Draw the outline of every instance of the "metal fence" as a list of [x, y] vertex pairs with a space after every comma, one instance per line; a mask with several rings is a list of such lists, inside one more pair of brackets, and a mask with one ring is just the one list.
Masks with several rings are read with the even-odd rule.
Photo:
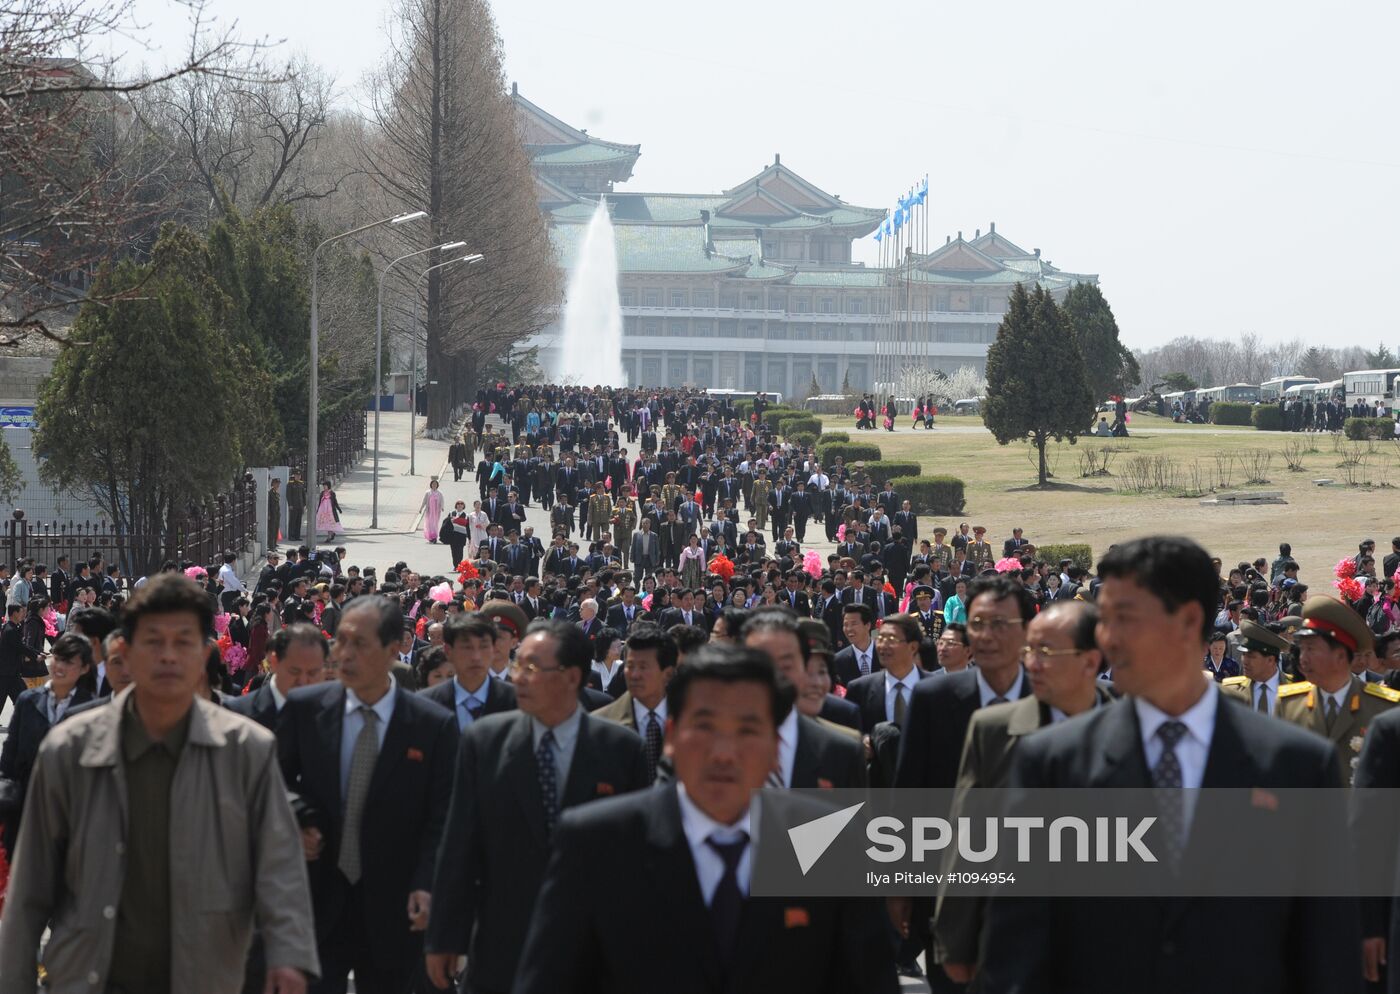
[[228, 491], [201, 505], [187, 507], [162, 536], [135, 535], [118, 531], [107, 521], [60, 522], [32, 519], [18, 509], [4, 524], [0, 539], [5, 561], [11, 564], [26, 558], [54, 567], [60, 557], [67, 556], [72, 564], [100, 555], [106, 564], [118, 563], [129, 576], [153, 573], [165, 560], [188, 561], [207, 566], [217, 564], [224, 551], [240, 552], [254, 541], [257, 524], [257, 495], [251, 474], [246, 474]]
[[[351, 410], [331, 424], [322, 428], [318, 435], [317, 473], [323, 479], [337, 479], [356, 464], [367, 448], [367, 413], [362, 410]], [[287, 465], [305, 480], [306, 464], [305, 451], [288, 455]], [[318, 486], [319, 481], [306, 480], [308, 487], [315, 490]]]

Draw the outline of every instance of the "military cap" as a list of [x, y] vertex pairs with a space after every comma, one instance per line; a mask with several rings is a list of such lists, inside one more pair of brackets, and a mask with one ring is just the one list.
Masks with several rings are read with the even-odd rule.
[[975, 525], [972, 530], [976, 533], [980, 534], [984, 534], [987, 530], [986, 526]]
[[1303, 626], [1303, 619], [1297, 615], [1289, 615], [1278, 619], [1277, 624], [1280, 634], [1287, 640], [1291, 642], [1296, 633]]
[[498, 627], [506, 629], [518, 639], [523, 637], [529, 620], [522, 609], [511, 601], [505, 600], [487, 600], [478, 613], [493, 621]]
[[912, 592], [912, 596], [915, 598], [926, 595], [931, 597], [935, 594], [933, 588], [928, 585], [922, 584], [915, 587]]
[[933, 529], [933, 533], [936, 535], [946, 535], [948, 531], [947, 527], [942, 526], [938, 526]]
[[831, 646], [830, 633], [825, 623], [817, 619], [811, 618], [798, 619], [797, 625], [802, 636], [807, 642], [810, 648], [830, 651]]
[[1326, 636], [1353, 652], [1372, 650], [1374, 643], [1373, 635], [1362, 618], [1349, 606], [1337, 599], [1322, 595], [1314, 595], [1303, 604], [1302, 626], [1296, 634], [1296, 638]]
[[1290, 650], [1291, 646], [1282, 636], [1255, 622], [1248, 620], [1244, 620], [1240, 622], [1239, 631], [1243, 650], [1263, 653], [1272, 656], [1277, 656]]

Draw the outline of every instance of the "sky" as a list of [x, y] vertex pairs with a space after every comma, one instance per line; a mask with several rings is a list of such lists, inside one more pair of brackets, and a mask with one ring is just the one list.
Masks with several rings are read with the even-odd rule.
[[[716, 192], [752, 176], [781, 152], [783, 164], [854, 206], [886, 207], [927, 172], [934, 240], [990, 226], [1067, 271], [1097, 274], [1128, 345], [1148, 348], [1184, 334], [1221, 339], [1252, 331], [1268, 342], [1296, 338], [1318, 345], [1400, 345], [1384, 298], [1398, 260], [1394, 237], [1400, 217], [1400, 134], [1392, 117], [1400, 67], [1391, 50], [1400, 22], [1400, 5], [1369, 2], [1318, 4], [1183, 0], [1166, 6], [1102, 0], [994, 4], [815, 0], [710, 0], [703, 4], [659, 0], [496, 0], [507, 78], [540, 107], [599, 138], [642, 146], [629, 191]], [[276, 40], [287, 54], [305, 53], [337, 78], [345, 107], [361, 99], [363, 80], [385, 51], [392, 3], [375, 0], [213, 0], [212, 12], [243, 37]], [[139, 55], [154, 65], [177, 50], [187, 26], [171, 0], [134, 0], [152, 41]], [[873, 260], [873, 240], [856, 243], [857, 259]]]

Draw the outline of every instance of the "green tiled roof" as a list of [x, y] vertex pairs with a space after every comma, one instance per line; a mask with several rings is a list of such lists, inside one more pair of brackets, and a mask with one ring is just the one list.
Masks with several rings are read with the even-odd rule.
[[608, 195], [613, 208], [613, 217], [618, 220], [652, 221], [657, 222], [698, 222], [701, 210], [713, 211], [726, 200], [722, 197], [707, 195], [668, 195], [616, 193]]
[[[716, 254], [707, 259], [703, 250], [701, 230], [698, 226], [677, 227], [621, 224], [614, 227], [620, 272], [721, 272], [743, 268], [747, 262]], [[551, 229], [551, 237], [561, 264], [567, 269], [572, 269], [586, 230], [585, 224], [555, 224]]]
[[878, 270], [853, 270], [839, 271], [798, 271], [790, 282], [794, 286], [841, 287], [878, 287], [884, 285], [883, 273]]
[[636, 159], [640, 153], [637, 149], [617, 146], [607, 143], [589, 142], [584, 144], [569, 146], [545, 146], [532, 150], [531, 154], [534, 162], [543, 165], [583, 165], [612, 162], [628, 159]]

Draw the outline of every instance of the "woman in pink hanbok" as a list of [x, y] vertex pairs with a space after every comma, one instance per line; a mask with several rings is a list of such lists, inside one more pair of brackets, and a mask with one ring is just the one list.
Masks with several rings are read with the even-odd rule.
[[439, 525], [443, 516], [444, 498], [439, 488], [439, 481], [437, 477], [433, 477], [420, 505], [420, 511], [423, 511], [423, 531], [424, 537], [430, 544], [436, 544], [438, 540]]
[[321, 485], [322, 489], [319, 500], [315, 523], [315, 527], [317, 535], [324, 533], [331, 537], [345, 534], [345, 529], [340, 519], [341, 510], [331, 484], [330, 480], [322, 480]]

